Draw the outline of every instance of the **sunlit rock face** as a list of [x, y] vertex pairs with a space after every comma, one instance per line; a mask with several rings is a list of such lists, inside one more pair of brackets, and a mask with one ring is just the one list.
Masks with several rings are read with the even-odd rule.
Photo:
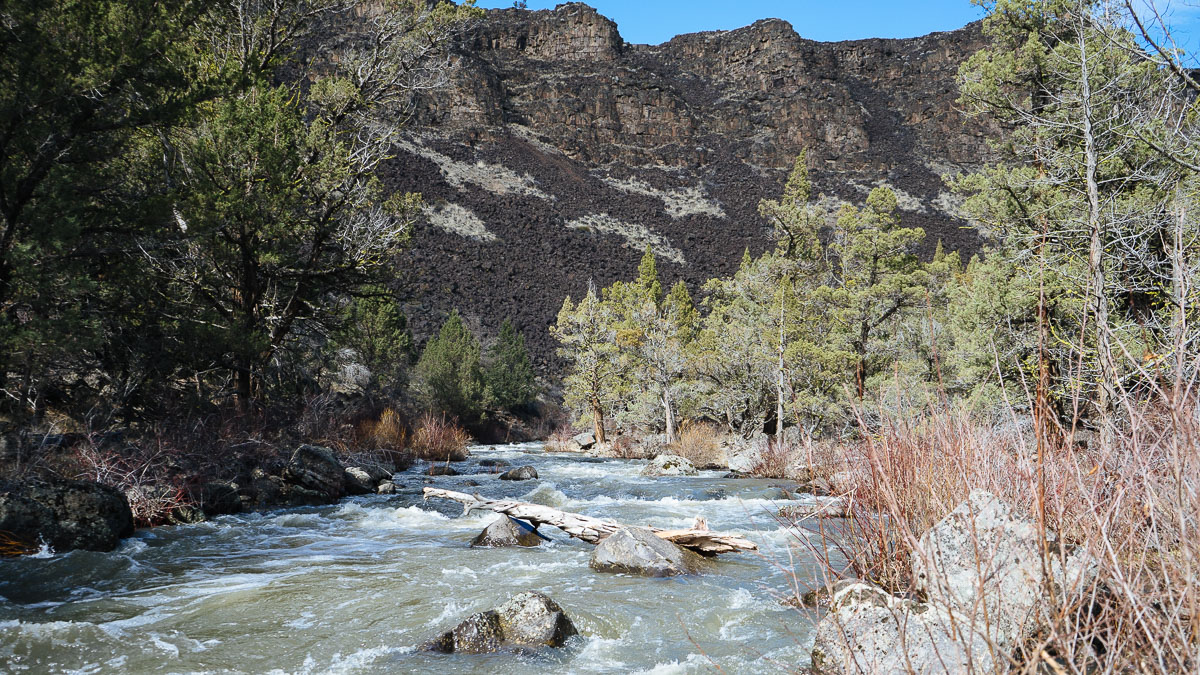
[[408, 280], [414, 295], [408, 311], [420, 341], [430, 334], [447, 311], [455, 307], [487, 338], [509, 316], [524, 333], [540, 370], [555, 372], [552, 339], [548, 331], [564, 296], [581, 297], [592, 279], [599, 287], [632, 275], [647, 244], [656, 251], [665, 280], [686, 279], [695, 292], [704, 279], [733, 272], [745, 248], [757, 255], [769, 246], [770, 226], [756, 213], [759, 199], [778, 196], [796, 153], [807, 148], [815, 186], [833, 211], [840, 201], [862, 202], [871, 188], [886, 183], [898, 193], [904, 224], [927, 229], [926, 254], [942, 239], [948, 249], [975, 250], [979, 238], [957, 215], [956, 202], [941, 177], [975, 167], [986, 158], [987, 121], [965, 117], [956, 101], [958, 66], [984, 43], [978, 25], [912, 39], [822, 43], [803, 39], [804, 27], [771, 18], [737, 30], [683, 35], [656, 46], [625, 44], [615, 23], [583, 4], [570, 3], [545, 11], [495, 10], [457, 42], [447, 86], [420, 97], [407, 136], [383, 176], [390, 188], [422, 192], [428, 216], [415, 233]]

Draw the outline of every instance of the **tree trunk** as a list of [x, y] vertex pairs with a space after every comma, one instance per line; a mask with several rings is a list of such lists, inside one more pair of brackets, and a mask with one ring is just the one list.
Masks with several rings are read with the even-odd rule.
[[1177, 210], [1174, 229], [1171, 257], [1172, 271], [1172, 291], [1175, 308], [1172, 326], [1172, 346], [1174, 354], [1173, 381], [1172, 385], [1175, 406], [1178, 410], [1182, 404], [1183, 382], [1185, 381], [1187, 333], [1188, 329], [1187, 322], [1188, 276], [1186, 267], [1187, 259], [1185, 252], [1185, 232], [1187, 224], [1187, 213], [1181, 193], [1177, 198]]
[[672, 444], [677, 441], [676, 422], [668, 388], [664, 386], [662, 400], [664, 406], [667, 443]]
[[1116, 396], [1116, 376], [1109, 337], [1109, 307], [1105, 268], [1104, 245], [1097, 175], [1098, 167], [1098, 152], [1095, 129], [1093, 125], [1093, 107], [1087, 53], [1085, 48], [1081, 57], [1082, 115], [1085, 163], [1085, 178], [1088, 208], [1089, 254], [1088, 262], [1090, 297], [1095, 325], [1099, 378], [1097, 405], [1100, 417], [1100, 434], [1102, 446], [1111, 441], [1113, 416]]
[[592, 402], [592, 413], [594, 424], [594, 435], [598, 444], [602, 444], [606, 443], [606, 439], [604, 425], [604, 417], [602, 408], [597, 397], [593, 397]]

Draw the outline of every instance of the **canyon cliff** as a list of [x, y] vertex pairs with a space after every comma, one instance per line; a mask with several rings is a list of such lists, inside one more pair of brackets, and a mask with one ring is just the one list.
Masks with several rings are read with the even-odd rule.
[[974, 168], [986, 158], [988, 123], [965, 116], [956, 102], [958, 66], [984, 43], [978, 24], [912, 39], [875, 39], [830, 43], [805, 40], [789, 23], [771, 18], [737, 30], [682, 35], [656, 46], [626, 44], [615, 23], [584, 4], [570, 3], [545, 11], [493, 10], [456, 44], [448, 85], [419, 98], [409, 133], [383, 176], [390, 189], [421, 191], [428, 206], [414, 236], [405, 282], [412, 295], [407, 311], [420, 342], [455, 307], [487, 342], [507, 316], [522, 330], [539, 371], [558, 375], [549, 329], [565, 296], [580, 297], [592, 281], [599, 287], [633, 275], [646, 244], [654, 249], [665, 284], [684, 279], [698, 299], [704, 279], [734, 272], [745, 249], [756, 255], [770, 246], [770, 226], [756, 213], [759, 199], [778, 197], [796, 154], [807, 148], [814, 187], [834, 210], [839, 201], [862, 202], [871, 188], [885, 183], [898, 193], [903, 224], [926, 229], [925, 254], [941, 240], [948, 249], [970, 252], [979, 247], [978, 235], [960, 218], [943, 176]]

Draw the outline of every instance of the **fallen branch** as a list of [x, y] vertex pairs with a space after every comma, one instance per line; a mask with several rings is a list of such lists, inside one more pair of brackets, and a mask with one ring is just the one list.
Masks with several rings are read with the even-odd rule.
[[[480, 496], [430, 487], [426, 487], [423, 492], [426, 499], [433, 497], [456, 501], [464, 505], [464, 515], [474, 510], [489, 510], [529, 522], [536, 527], [545, 524], [559, 528], [571, 536], [595, 544], [626, 526], [616, 522], [563, 511], [538, 504], [509, 500], [490, 500]], [[665, 540], [706, 555], [757, 550], [757, 546], [740, 535], [714, 532], [708, 530], [702, 519], [698, 519], [697, 527], [679, 530], [667, 530], [651, 527], [646, 528]]]

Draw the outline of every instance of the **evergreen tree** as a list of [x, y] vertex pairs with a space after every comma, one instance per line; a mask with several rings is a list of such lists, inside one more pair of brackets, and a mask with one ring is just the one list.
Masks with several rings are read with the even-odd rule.
[[885, 186], [871, 190], [864, 209], [846, 205], [839, 212], [836, 231], [829, 248], [839, 263], [835, 266], [832, 300], [843, 340], [854, 355], [853, 382], [858, 399], [864, 395], [868, 378], [873, 375], [891, 350], [888, 338], [900, 312], [922, 300], [929, 276], [915, 255], [915, 246], [925, 237], [922, 229], [901, 227], [896, 212], [897, 204], [895, 194]]
[[414, 346], [407, 319], [392, 294], [383, 289], [377, 289], [376, 293], [354, 298], [347, 304], [334, 343], [335, 348], [351, 348], [359, 360], [371, 372], [373, 383], [387, 391], [398, 391], [405, 383], [405, 375], [415, 356]]
[[619, 388], [624, 376], [616, 342], [616, 317], [611, 307], [598, 298], [594, 288], [590, 286], [588, 292], [578, 305], [573, 304], [570, 297], [566, 298], [551, 331], [561, 345], [558, 352], [570, 365], [563, 383], [565, 404], [572, 410], [578, 420], [591, 423], [598, 443], [606, 442], [605, 420], [607, 412], [620, 403]]
[[661, 307], [663, 302], [663, 291], [656, 265], [656, 259], [650, 245], [647, 244], [642, 258], [639, 264], [637, 280], [635, 285], [653, 302], [656, 308]]
[[436, 335], [431, 338], [425, 347], [416, 366], [416, 374], [420, 392], [427, 403], [445, 412], [465, 420], [476, 420], [481, 416], [485, 393], [480, 360], [480, 346], [475, 336], [465, 325], [458, 311], [453, 311]]
[[495, 343], [488, 349], [486, 363], [483, 374], [489, 405], [503, 409], [512, 410], [528, 405], [536, 398], [538, 391], [534, 373], [525, 344], [524, 336], [517, 331], [510, 320], [505, 319]]

